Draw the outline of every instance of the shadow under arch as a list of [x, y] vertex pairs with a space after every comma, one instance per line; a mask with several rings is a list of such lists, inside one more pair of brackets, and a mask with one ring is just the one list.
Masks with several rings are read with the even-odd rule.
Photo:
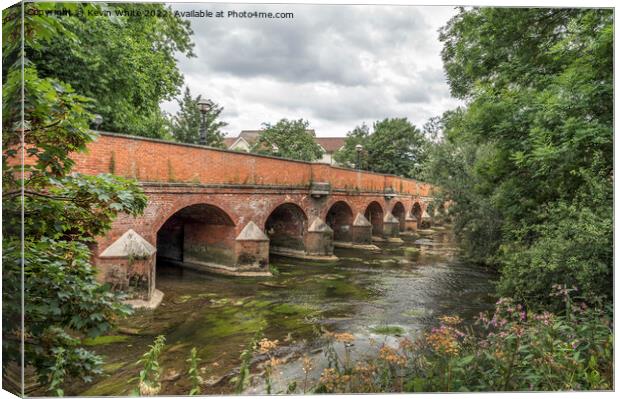
[[364, 213], [365, 216], [372, 225], [372, 235], [377, 236], [381, 236], [383, 233], [383, 220], [384, 214], [383, 209], [377, 201], [373, 201], [369, 203]]
[[164, 222], [157, 232], [157, 253], [158, 261], [201, 263], [211, 263], [225, 265], [233, 265], [235, 261], [235, 225], [232, 219], [227, 213], [217, 206], [205, 203], [199, 203], [184, 207], [173, 214]]
[[401, 232], [406, 230], [405, 229], [406, 213], [405, 208], [402, 202], [398, 201], [400, 202], [395, 203], [392, 210], [392, 214], [399, 222], [399, 229]]
[[283, 203], [276, 207], [270, 214], [265, 223], [264, 229], [270, 240], [270, 252], [278, 252], [283, 249], [286, 250], [305, 251], [305, 237], [308, 226], [308, 219], [302, 208], [293, 203]]
[[422, 215], [423, 213], [422, 208], [419, 202], [415, 202], [412, 207], [411, 214], [416, 220], [416, 227], [420, 229]]
[[328, 224], [333, 231], [334, 235], [333, 237], [334, 241], [339, 241], [348, 242], [352, 241], [352, 235], [351, 228], [354, 216], [352, 209], [347, 202], [341, 200], [332, 204], [327, 213], [325, 222]]

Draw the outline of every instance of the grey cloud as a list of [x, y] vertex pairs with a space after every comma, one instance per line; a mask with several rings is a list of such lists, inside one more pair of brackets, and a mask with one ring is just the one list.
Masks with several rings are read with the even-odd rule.
[[[290, 11], [295, 13], [295, 19], [262, 20], [254, 19], [190, 19], [195, 32], [197, 60], [181, 61], [185, 70], [191, 73], [205, 73], [209, 71], [243, 77], [270, 76], [279, 80], [299, 82], [331, 82], [347, 86], [373, 83], [376, 77], [372, 72], [363, 68], [362, 53], [379, 60], [392, 58], [394, 51], [412, 52], [423, 49], [428, 45], [431, 33], [422, 15], [413, 8], [403, 7], [267, 5], [238, 5], [232, 6], [214, 5], [209, 9], [216, 10], [241, 9], [278, 12]], [[192, 9], [192, 5], [174, 5], [175, 9]]]
[[174, 4], [172, 9], [192, 9], [287, 12], [295, 12], [295, 19], [270, 19], [190, 18], [194, 32], [197, 58], [187, 59], [180, 57], [179, 66], [194, 94], [205, 93], [224, 107], [223, 120], [230, 123], [228, 131], [235, 135], [240, 129], [257, 128], [263, 122], [272, 122], [280, 117], [309, 119], [311, 123], [325, 128], [331, 135], [344, 133], [363, 121], [370, 122], [388, 117], [407, 117], [419, 125], [432, 115], [439, 115], [453, 104], [443, 72], [439, 55], [441, 45], [437, 39], [437, 28], [450, 18], [450, 8], [424, 8], [400, 6], [358, 6], [226, 4]]
[[400, 101], [406, 103], [424, 103], [430, 101], [431, 97], [426, 87], [414, 87], [397, 93], [396, 98]]
[[444, 72], [439, 66], [438, 68], [432, 68], [424, 69], [416, 73], [413, 78], [408, 84], [399, 86], [396, 93], [396, 100], [406, 103], [429, 103], [434, 99], [449, 96], [449, 91]]

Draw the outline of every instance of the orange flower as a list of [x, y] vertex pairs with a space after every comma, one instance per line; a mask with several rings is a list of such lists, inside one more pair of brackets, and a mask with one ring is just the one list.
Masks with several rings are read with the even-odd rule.
[[337, 341], [345, 343], [349, 343], [354, 341], [356, 339], [355, 338], [352, 334], [348, 333], [341, 333], [339, 334], [335, 334], [334, 336]]
[[303, 360], [302, 359], [303, 364], [302, 368], [304, 372], [305, 373], [309, 373], [312, 369], [313, 363], [311, 358], [306, 355], [304, 355]]
[[402, 367], [406, 365], [407, 359], [403, 356], [398, 353], [392, 348], [388, 346], [382, 346], [379, 352], [379, 359], [383, 360], [391, 364], [397, 365]]
[[462, 319], [458, 316], [441, 316], [443, 317], [439, 317], [439, 320], [446, 325], [454, 326], [462, 323]]
[[271, 350], [276, 348], [279, 342], [280, 341], [276, 340], [271, 341], [266, 338], [264, 338], [258, 343], [259, 347], [259, 352], [264, 354], [265, 353], [269, 352]]
[[279, 365], [284, 363], [285, 362], [281, 359], [276, 358], [272, 357], [270, 357], [269, 364], [272, 368], [274, 368]]
[[415, 343], [411, 340], [408, 338], [404, 338], [400, 340], [399, 345], [400, 349], [407, 351], [411, 351], [414, 350], [415, 346]]

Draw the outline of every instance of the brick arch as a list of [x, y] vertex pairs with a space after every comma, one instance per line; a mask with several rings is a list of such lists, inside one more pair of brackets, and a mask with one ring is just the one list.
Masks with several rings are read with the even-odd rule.
[[391, 213], [399, 222], [399, 230], [401, 231], [405, 231], [405, 226], [406, 212], [404, 204], [400, 201], [398, 201], [394, 203]]
[[333, 202], [327, 209], [324, 220], [334, 232], [334, 241], [344, 241], [348, 242], [352, 240], [351, 233], [351, 228], [355, 216], [353, 212], [353, 209], [350, 204], [343, 200], [339, 200]]
[[411, 208], [411, 216], [416, 219], [417, 223], [418, 228], [419, 227], [421, 222], [421, 218], [424, 211], [423, 204], [423, 202], [416, 200], [413, 204]]
[[383, 235], [383, 224], [384, 210], [382, 205], [377, 201], [372, 201], [365, 207], [364, 215], [372, 225], [372, 235]]
[[181, 262], [187, 262], [199, 264], [204, 263], [212, 263], [226, 265], [233, 265], [235, 261], [235, 253], [234, 242], [236, 234], [234, 221], [228, 214], [216, 205], [205, 203], [196, 203], [181, 208], [168, 217], [155, 233], [158, 258]]
[[[154, 203], [149, 200], [149, 206], [153, 206], [155, 209], [153, 210], [156, 214], [151, 226], [151, 232], [154, 237], [157, 233], [166, 222], [169, 219], [178, 212], [185, 208], [196, 205], [202, 204], [212, 206], [218, 209], [225, 214], [235, 227], [238, 221], [237, 215], [230, 209], [228, 207], [225, 200], [219, 198], [198, 196], [175, 196], [169, 201], [163, 201], [163, 203]], [[148, 205], [145, 214], [146, 215], [148, 210]]]
[[293, 202], [285, 202], [279, 204], [273, 208], [266, 218], [264, 224], [264, 230], [270, 240], [270, 249], [273, 253], [284, 250], [305, 251], [305, 239], [308, 227], [308, 216], [301, 206]]

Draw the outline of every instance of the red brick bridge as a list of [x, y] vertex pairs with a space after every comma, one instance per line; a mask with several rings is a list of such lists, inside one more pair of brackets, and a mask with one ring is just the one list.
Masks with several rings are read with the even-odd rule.
[[100, 270], [100, 279], [144, 299], [150, 298], [155, 288], [155, 270], [157, 259], [175, 262], [187, 267], [237, 275], [269, 275], [269, 253], [320, 260], [334, 260], [333, 246], [370, 248], [373, 240], [398, 240], [399, 232], [415, 229], [429, 218], [427, 210], [432, 198], [432, 185], [410, 179], [313, 163], [108, 133], [101, 133], [96, 141], [89, 144], [87, 152], [73, 156], [76, 162], [75, 171], [87, 174], [109, 173], [138, 180], [149, 199], [144, 214], [136, 218], [120, 214], [108, 235], [99, 238], [93, 248], [94, 262]]

